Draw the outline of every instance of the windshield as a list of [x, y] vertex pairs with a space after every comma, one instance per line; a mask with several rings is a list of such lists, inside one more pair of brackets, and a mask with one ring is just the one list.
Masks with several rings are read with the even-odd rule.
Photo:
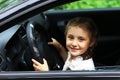
[[20, 4], [28, 0], [0, 0], [0, 13], [1, 13], [7, 10]]

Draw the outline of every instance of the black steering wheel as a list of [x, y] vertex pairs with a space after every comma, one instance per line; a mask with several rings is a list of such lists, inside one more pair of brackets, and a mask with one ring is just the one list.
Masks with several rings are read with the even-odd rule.
[[46, 33], [44, 27], [42, 27], [39, 23], [33, 22], [29, 22], [27, 25], [26, 31], [27, 33], [27, 38], [29, 46], [31, 50], [32, 57], [41, 63], [43, 63], [43, 58], [45, 58], [47, 60], [49, 67], [50, 70], [58, 70], [62, 69], [63, 63], [63, 62], [58, 52], [54, 46], [52, 46], [48, 45], [48, 41], [52, 41], [51, 40]]

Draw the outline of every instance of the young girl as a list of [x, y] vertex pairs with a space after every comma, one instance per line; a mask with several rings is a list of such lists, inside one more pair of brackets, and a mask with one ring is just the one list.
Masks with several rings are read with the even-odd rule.
[[[71, 19], [68, 23], [66, 27], [65, 33], [66, 39], [66, 48], [68, 49], [68, 53], [65, 49], [58, 41], [53, 38], [52, 37], [52, 42], [48, 42], [49, 45], [54, 45], [57, 49], [65, 62], [64, 67], [63, 65], [63, 70], [95, 70], [95, 68], [92, 57], [93, 52], [92, 51], [94, 48], [96, 44], [97, 31], [96, 27], [94, 23], [91, 19], [83, 17], [76, 17], [78, 18]], [[44, 58], [43, 61], [44, 63], [42, 64], [37, 61], [34, 59], [32, 59], [33, 63], [33, 66], [36, 71], [47, 71], [49, 70], [48, 65], [46, 60]]]

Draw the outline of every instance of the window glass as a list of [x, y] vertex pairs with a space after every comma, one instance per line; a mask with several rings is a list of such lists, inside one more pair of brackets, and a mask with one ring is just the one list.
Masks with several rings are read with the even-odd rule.
[[120, 6], [119, 2], [120, 4], [120, 0], [78, 0], [78, 1], [67, 4], [60, 6], [57, 7], [52, 10], [70, 10], [75, 9], [73, 10], [82, 9], [87, 9], [100, 8], [119, 8]]
[[0, 0], [0, 13], [1, 13], [13, 7], [26, 1], [28, 0]]

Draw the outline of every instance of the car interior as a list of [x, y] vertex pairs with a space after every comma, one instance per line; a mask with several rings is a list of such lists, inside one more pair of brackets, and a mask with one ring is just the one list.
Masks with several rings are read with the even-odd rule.
[[[64, 31], [67, 23], [71, 18], [78, 17], [82, 16], [92, 18], [96, 24], [97, 28], [98, 28], [99, 34], [97, 41], [97, 45], [94, 50], [93, 58], [96, 68], [97, 69], [101, 68], [105, 69], [106, 67], [103, 66], [112, 66], [110, 67], [117, 66], [117, 68], [119, 68], [120, 62], [120, 46], [119, 48], [120, 42], [120, 33], [119, 29], [120, 23], [119, 24], [120, 16], [120, 9], [116, 9], [99, 9], [83, 10], [79, 10], [61, 11], [57, 10], [53, 11], [46, 11], [28, 19], [24, 21], [19, 23], [12, 27], [7, 30], [3, 31], [2, 33], [7, 35], [11, 33], [9, 32], [15, 32], [11, 35], [10, 39], [8, 36], [8, 40], [4, 41], [5, 43], [3, 49], [3, 50], [5, 54], [1, 54], [0, 57], [0, 65], [4, 65], [1, 69], [1, 70], [10, 71], [33, 71], [32, 63], [31, 59], [34, 58], [42, 63], [42, 59], [43, 57], [47, 59], [50, 70], [62, 70], [63, 65], [64, 63], [56, 48], [47, 44], [51, 39], [52, 37], [56, 39], [65, 47], [65, 40]], [[3, 38], [0, 40], [4, 40], [4, 35]], [[5, 59], [2, 58], [5, 57]]]
[[51, 12], [48, 13], [47, 11], [45, 14], [47, 16], [49, 24], [50, 25], [48, 31], [50, 35], [51, 33], [51, 36], [55, 37], [60, 43], [64, 45], [65, 44], [64, 33], [65, 26], [68, 20], [75, 17], [79, 16], [83, 16], [91, 18], [95, 21], [96, 25], [98, 28], [98, 32], [99, 34], [97, 42], [97, 46], [95, 47], [93, 57], [95, 64], [96, 67], [103, 66], [115, 66], [115, 65], [119, 66], [120, 62], [119, 55], [120, 57], [120, 46], [119, 48], [120, 43], [120, 39], [119, 22], [119, 16], [120, 10], [118, 9], [95, 9], [93, 10], [85, 10], [81, 11], [77, 10], [73, 11], [65, 11], [59, 12], [61, 11]]

